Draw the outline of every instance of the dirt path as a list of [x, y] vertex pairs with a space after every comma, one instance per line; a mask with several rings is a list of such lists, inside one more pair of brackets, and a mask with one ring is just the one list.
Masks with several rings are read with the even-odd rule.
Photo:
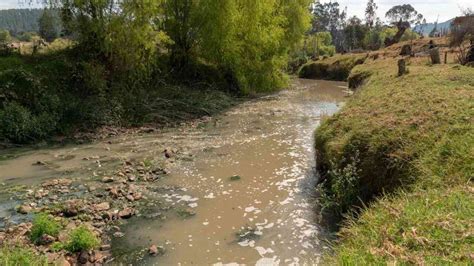
[[[151, 185], [150, 192], [146, 197], [162, 203], [159, 208], [152, 204], [139, 215], [126, 221], [121, 225], [124, 236], [112, 239], [112, 250], [116, 261], [136, 263], [171, 265], [184, 264], [267, 264], [316, 263], [323, 246], [318, 239], [321, 232], [315, 220], [311, 203], [311, 198], [316, 178], [314, 172], [313, 131], [323, 117], [335, 113], [344, 98], [343, 83], [320, 81], [297, 80], [293, 89], [242, 104], [222, 115], [191, 127], [135, 136], [122, 136], [98, 143], [80, 146], [0, 154], [11, 159], [0, 161], [0, 181], [6, 186], [21, 184], [33, 185], [53, 177], [68, 177], [77, 180], [89, 180], [103, 176], [119, 166], [125, 160], [138, 160], [146, 164], [160, 165], [170, 173], [165, 178]], [[142, 254], [152, 243], [166, 248], [165, 255], [153, 257]], [[0, 216], [10, 216], [13, 202], [7, 199], [0, 199]], [[163, 149], [167, 149], [171, 159], [164, 158]], [[15, 221], [29, 218], [20, 216]]]

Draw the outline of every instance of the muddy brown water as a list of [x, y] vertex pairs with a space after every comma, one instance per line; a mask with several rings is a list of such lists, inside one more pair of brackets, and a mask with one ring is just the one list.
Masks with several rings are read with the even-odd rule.
[[[293, 83], [295, 88], [244, 103], [198, 126], [166, 130], [156, 133], [133, 135], [125, 135], [91, 144], [31, 150], [8, 150], [0, 152], [0, 180], [3, 186], [21, 185], [33, 185], [50, 178], [69, 177], [78, 180], [85, 180], [103, 175], [127, 159], [149, 160], [163, 164], [171, 171], [168, 177], [160, 181], [160, 186], [166, 185], [177, 188], [172, 192], [168, 191], [155, 195], [172, 206], [185, 205], [197, 215], [187, 218], [172, 216], [164, 220], [138, 217], [128, 221], [123, 227], [124, 237], [113, 242], [113, 249], [124, 253], [110, 264], [126, 263], [150, 265], [178, 265], [241, 264], [256, 265], [317, 264], [321, 253], [325, 247], [312, 204], [314, 187], [317, 177], [314, 171], [313, 132], [323, 118], [336, 112], [343, 103], [346, 83], [298, 79]], [[147, 248], [152, 244], [160, 245], [166, 248], [166, 254], [157, 257], [125, 255], [138, 247]], [[8, 215], [8, 210], [13, 204], [0, 197], [0, 217]], [[166, 161], [162, 159], [164, 148], [176, 150], [176, 157]], [[231, 176], [239, 176], [239, 180], [231, 180]]]

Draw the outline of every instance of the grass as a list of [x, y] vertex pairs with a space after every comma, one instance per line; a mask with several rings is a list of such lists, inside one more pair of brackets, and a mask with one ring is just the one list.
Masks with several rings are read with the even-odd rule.
[[33, 242], [37, 244], [38, 244], [40, 240], [43, 235], [47, 235], [55, 237], [58, 236], [59, 233], [61, 229], [61, 225], [48, 215], [43, 213], [39, 213], [41, 214], [37, 214], [33, 221], [33, 225], [30, 233], [30, 237], [32, 241]]
[[71, 252], [79, 252], [85, 250], [91, 250], [98, 247], [100, 243], [98, 239], [91, 230], [84, 226], [80, 226], [72, 231], [69, 236], [69, 240], [65, 247], [65, 249]]
[[326, 257], [326, 264], [384, 264], [388, 262], [403, 264], [424, 264], [469, 263], [473, 260], [474, 232], [474, 187], [472, 181], [474, 173], [474, 69], [453, 64], [429, 66], [426, 59], [412, 59], [408, 66], [410, 73], [398, 78], [396, 58], [378, 60], [368, 60], [365, 64], [354, 67], [353, 73], [369, 73], [363, 86], [339, 113], [325, 121], [316, 133], [316, 143], [318, 166], [325, 179], [321, 188], [324, 195], [322, 204], [340, 214], [353, 212], [354, 207], [364, 207], [351, 217], [346, 218], [339, 233], [338, 243], [334, 248], [334, 254]]
[[300, 78], [319, 79], [324, 79], [340, 81], [344, 81], [348, 78], [351, 71], [355, 66], [363, 63], [367, 59], [365, 54], [354, 55], [356, 54], [348, 54], [346, 55], [337, 55], [317, 61], [313, 61], [306, 64], [302, 66], [298, 74]]
[[31, 250], [26, 248], [12, 247], [4, 247], [0, 249], [0, 265], [7, 266], [44, 266], [49, 265], [45, 256], [38, 255]]

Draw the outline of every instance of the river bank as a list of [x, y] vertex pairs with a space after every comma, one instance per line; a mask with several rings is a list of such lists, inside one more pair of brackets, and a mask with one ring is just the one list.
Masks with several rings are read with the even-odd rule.
[[320, 186], [323, 196], [320, 202], [325, 209], [341, 214], [353, 211], [353, 206], [364, 207], [343, 221], [333, 253], [326, 256], [326, 264], [383, 264], [387, 262], [423, 264], [472, 263], [472, 232], [474, 217], [474, 203], [472, 179], [474, 172], [474, 136], [473, 131], [474, 69], [455, 64], [430, 65], [426, 57], [408, 58], [409, 73], [400, 77], [397, 74], [397, 57], [372, 57], [352, 70], [352, 74], [364, 73], [365, 78], [351, 100], [334, 116], [325, 121], [315, 133], [318, 167], [326, 179]]
[[[325, 232], [317, 223], [317, 217], [313, 211], [313, 196], [315, 182], [312, 137], [314, 124], [337, 111], [345, 99], [345, 83], [318, 81], [296, 80], [293, 89], [243, 103], [220, 115], [174, 129], [166, 129], [156, 132], [125, 134], [87, 144], [45, 149], [22, 151], [4, 159], [0, 164], [0, 177], [8, 194], [2, 202], [2, 217], [7, 217], [12, 226], [22, 225], [23, 238], [31, 248], [53, 259], [76, 261], [81, 258], [96, 261], [113, 259], [114, 263], [160, 263], [167, 264], [190, 263], [316, 263], [325, 247]], [[29, 242], [30, 221], [38, 211], [50, 212], [63, 225], [60, 233], [51, 244], [37, 246]], [[67, 244], [70, 230], [83, 224], [101, 238], [101, 244], [92, 252], [72, 253], [66, 249], [54, 252], [52, 247], [61, 246], [55, 242]], [[75, 215], [70, 210], [74, 205], [78, 207]], [[19, 214], [18, 210], [29, 214]]]

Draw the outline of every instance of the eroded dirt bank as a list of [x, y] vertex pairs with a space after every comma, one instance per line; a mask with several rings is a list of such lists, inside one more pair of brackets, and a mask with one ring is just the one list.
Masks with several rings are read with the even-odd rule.
[[[316, 263], [323, 246], [319, 239], [321, 231], [316, 222], [310, 202], [315, 180], [312, 132], [323, 116], [334, 114], [344, 99], [344, 83], [321, 81], [297, 80], [293, 89], [242, 104], [222, 115], [179, 128], [165, 131], [121, 136], [92, 144], [37, 150], [11, 150], [0, 152], [0, 182], [3, 182], [0, 206], [0, 222], [3, 227], [29, 221], [35, 211], [54, 211], [60, 216], [66, 216], [71, 202], [77, 205], [77, 214], [69, 218], [69, 228], [84, 222], [102, 236], [104, 245], [111, 244], [111, 251], [104, 247], [103, 260], [118, 262], [174, 265], [180, 263], [184, 264], [241, 263], [249, 264], [294, 263]], [[148, 256], [150, 245], [158, 246], [158, 256]], [[71, 184], [51, 183], [52, 179], [72, 180]], [[18, 206], [26, 207], [22, 215], [14, 210]]]

